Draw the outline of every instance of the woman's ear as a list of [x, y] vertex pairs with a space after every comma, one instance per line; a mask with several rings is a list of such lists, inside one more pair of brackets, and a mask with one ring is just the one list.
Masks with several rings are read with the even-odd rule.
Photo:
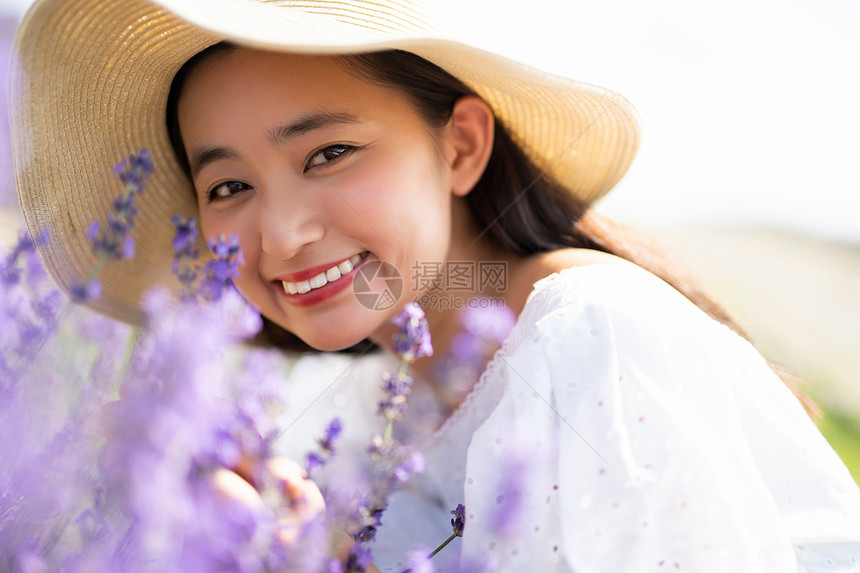
[[455, 103], [450, 123], [450, 143], [452, 147], [452, 158], [450, 163], [452, 170], [452, 192], [457, 196], [465, 196], [473, 189], [485, 170], [493, 148], [494, 136], [494, 114], [488, 105], [477, 96], [467, 95], [459, 98]]

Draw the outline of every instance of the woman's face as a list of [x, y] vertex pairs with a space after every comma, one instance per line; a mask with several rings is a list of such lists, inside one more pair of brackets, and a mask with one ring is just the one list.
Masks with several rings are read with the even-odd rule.
[[[416, 264], [446, 260], [451, 234], [451, 149], [444, 129], [439, 133], [424, 122], [402, 92], [358, 79], [330, 58], [276, 54], [241, 48], [206, 59], [190, 74], [178, 104], [179, 121], [199, 204], [202, 229], [207, 238], [237, 234], [246, 260], [236, 284], [245, 297], [267, 317], [318, 349], [331, 350], [347, 347], [377, 332], [418, 292], [411, 278]], [[399, 302], [383, 311], [370, 309], [353, 293], [353, 282], [360, 269], [376, 260], [394, 265], [403, 280], [403, 294]]]

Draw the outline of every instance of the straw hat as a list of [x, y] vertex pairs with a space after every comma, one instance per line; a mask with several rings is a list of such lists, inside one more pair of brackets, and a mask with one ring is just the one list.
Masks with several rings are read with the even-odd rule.
[[174, 74], [194, 53], [222, 40], [269, 50], [324, 54], [360, 52], [396, 48], [410, 51], [444, 68], [482, 96], [534, 163], [585, 201], [593, 201], [608, 192], [627, 170], [638, 148], [639, 132], [636, 113], [626, 100], [604, 89], [554, 76], [470, 46], [440, 33], [413, 2], [399, 0], [100, 0], [38, 0], [25, 17], [16, 36], [16, 59], [12, 80], [12, 138], [20, 201], [28, 227], [34, 235], [50, 228], [51, 241], [39, 251], [45, 266], [63, 289], [88, 275], [97, 260], [84, 233], [94, 219], [103, 220], [112, 200], [123, 188], [110, 168], [127, 155], [149, 148], [156, 170], [139, 201], [134, 236], [138, 249], [134, 260], [109, 263], [101, 273], [102, 297], [89, 303], [93, 309], [127, 322], [140, 323], [143, 317], [138, 304], [144, 291], [157, 283], [178, 286], [171, 274], [173, 215], [194, 216], [196, 209], [189, 183], [173, 155], [165, 126], [166, 97]]

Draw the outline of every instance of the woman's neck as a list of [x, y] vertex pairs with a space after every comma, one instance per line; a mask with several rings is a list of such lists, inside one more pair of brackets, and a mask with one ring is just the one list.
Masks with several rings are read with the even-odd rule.
[[[516, 316], [522, 310], [529, 291], [520, 287], [513, 279], [527, 259], [491, 244], [483, 231], [476, 228], [463, 203], [454, 207], [452, 238], [446, 261], [441, 270], [446, 276], [441, 277], [439, 288], [417, 294], [416, 299], [423, 307], [434, 347], [434, 356], [421, 358], [410, 365], [417, 384], [429, 385], [434, 391], [445, 409], [453, 412], [471, 388], [468, 384], [460, 384], [456, 391], [450, 391], [450, 381], [444, 379], [449, 370], [454, 341], [463, 329], [461, 314], [474, 299], [489, 299], [491, 307], [507, 306]], [[393, 353], [391, 340], [396, 329], [391, 325], [373, 335], [372, 341]], [[483, 370], [487, 362], [497, 348], [488, 340], [481, 352], [483, 358], [478, 374]]]

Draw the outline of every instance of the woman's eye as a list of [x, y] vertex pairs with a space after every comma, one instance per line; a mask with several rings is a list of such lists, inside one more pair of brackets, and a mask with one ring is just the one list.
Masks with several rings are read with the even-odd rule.
[[325, 148], [318, 151], [311, 155], [306, 164], [304, 170], [305, 171], [336, 160], [357, 149], [356, 147], [344, 144], [337, 144]]
[[216, 186], [211, 189], [208, 194], [208, 198], [210, 202], [228, 198], [240, 192], [250, 188], [250, 186], [244, 183], [237, 181], [227, 181]]

